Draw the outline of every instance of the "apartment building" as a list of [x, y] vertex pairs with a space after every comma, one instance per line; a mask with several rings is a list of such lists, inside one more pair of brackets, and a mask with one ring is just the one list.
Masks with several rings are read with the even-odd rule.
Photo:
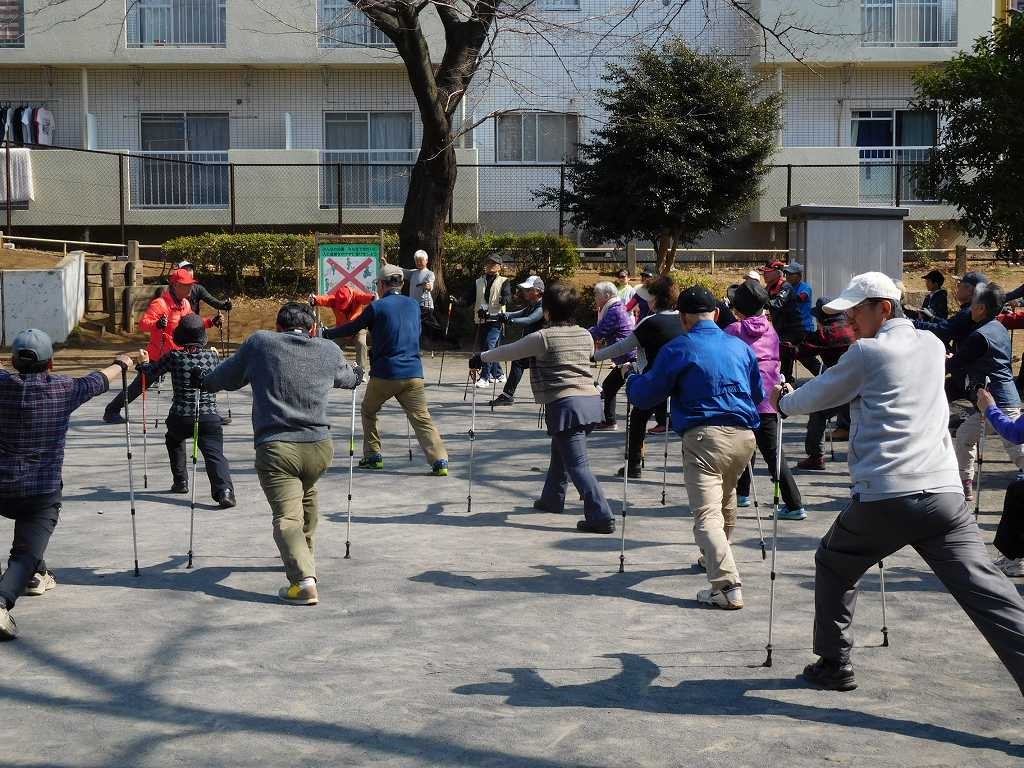
[[[401, 62], [384, 37], [344, 0], [294, 0], [257, 4], [235, 0], [137, 0], [122, 7], [79, 0], [0, 0], [0, 106], [45, 109], [53, 116], [53, 145], [112, 154], [93, 154], [53, 148], [31, 150], [32, 194], [12, 193], [12, 224], [17, 228], [105, 231], [144, 230], [150, 237], [183, 229], [242, 227], [315, 228], [392, 226], [398, 222], [421, 130]], [[754, 0], [750, 9], [767, 19], [788, 18], [815, 32], [791, 38], [791, 52], [769, 43], [729, 4], [659, 0], [636, 8], [620, 0], [537, 0], [530, 12], [531, 35], [513, 21], [504, 22], [494, 52], [461, 107], [465, 124], [479, 123], [458, 140], [459, 177], [451, 217], [454, 224], [489, 229], [558, 229], [558, 213], [537, 209], [532, 190], [560, 184], [560, 166], [602, 118], [594, 95], [607, 64], [623, 60], [635, 45], [654, 42], [665, 25], [701, 50], [733, 56], [786, 96], [777, 165], [749, 219], [714, 242], [768, 248], [782, 237], [778, 211], [787, 201], [909, 205], [916, 219], [948, 220], [951, 211], [930, 201], [906, 168], [925, 158], [935, 139], [937, 116], [909, 110], [914, 69], [948, 59], [990, 29], [992, 16], [1007, 11], [1004, 0], [837, 0], [825, 6], [808, 0]], [[424, 19], [432, 58], [440, 62], [444, 38], [435, 18]]]

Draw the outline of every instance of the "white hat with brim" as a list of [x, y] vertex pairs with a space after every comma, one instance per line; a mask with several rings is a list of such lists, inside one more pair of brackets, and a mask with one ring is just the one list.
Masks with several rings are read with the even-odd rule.
[[533, 289], [543, 292], [544, 290], [544, 284], [541, 278], [536, 275], [530, 275], [524, 282], [520, 283], [517, 287], [524, 290]]
[[867, 272], [853, 277], [848, 285], [839, 296], [821, 308], [826, 312], [832, 314], [843, 312], [869, 299], [888, 299], [898, 303], [901, 297], [901, 292], [892, 279], [883, 273], [879, 272]]

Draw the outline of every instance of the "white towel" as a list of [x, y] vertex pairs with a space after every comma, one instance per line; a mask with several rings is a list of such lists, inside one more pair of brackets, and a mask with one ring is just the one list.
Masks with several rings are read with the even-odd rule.
[[[10, 153], [11, 183], [11, 202], [26, 202], [34, 200], [34, 191], [31, 158], [31, 151], [27, 148], [11, 148]], [[0, 148], [0, 203], [7, 203], [6, 194], [7, 190], [6, 173], [7, 163], [4, 155], [6, 150]]]

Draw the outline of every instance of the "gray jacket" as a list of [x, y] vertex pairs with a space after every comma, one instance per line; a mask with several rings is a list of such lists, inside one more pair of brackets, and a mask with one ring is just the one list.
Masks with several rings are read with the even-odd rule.
[[840, 357], [838, 363], [781, 400], [779, 409], [785, 414], [806, 414], [849, 403], [851, 420], [848, 460], [854, 493], [866, 502], [925, 492], [963, 492], [948, 426], [949, 412], [944, 390], [946, 350], [941, 341], [929, 332], [916, 330], [911, 320], [891, 319], [883, 325], [875, 338], [858, 340]]

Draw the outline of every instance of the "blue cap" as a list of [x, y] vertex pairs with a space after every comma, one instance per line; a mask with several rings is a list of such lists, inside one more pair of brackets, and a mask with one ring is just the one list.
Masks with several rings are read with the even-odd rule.
[[31, 328], [22, 331], [15, 337], [12, 343], [12, 354], [14, 358], [31, 362], [47, 362], [53, 358], [53, 346], [50, 337], [44, 332], [37, 329]]

